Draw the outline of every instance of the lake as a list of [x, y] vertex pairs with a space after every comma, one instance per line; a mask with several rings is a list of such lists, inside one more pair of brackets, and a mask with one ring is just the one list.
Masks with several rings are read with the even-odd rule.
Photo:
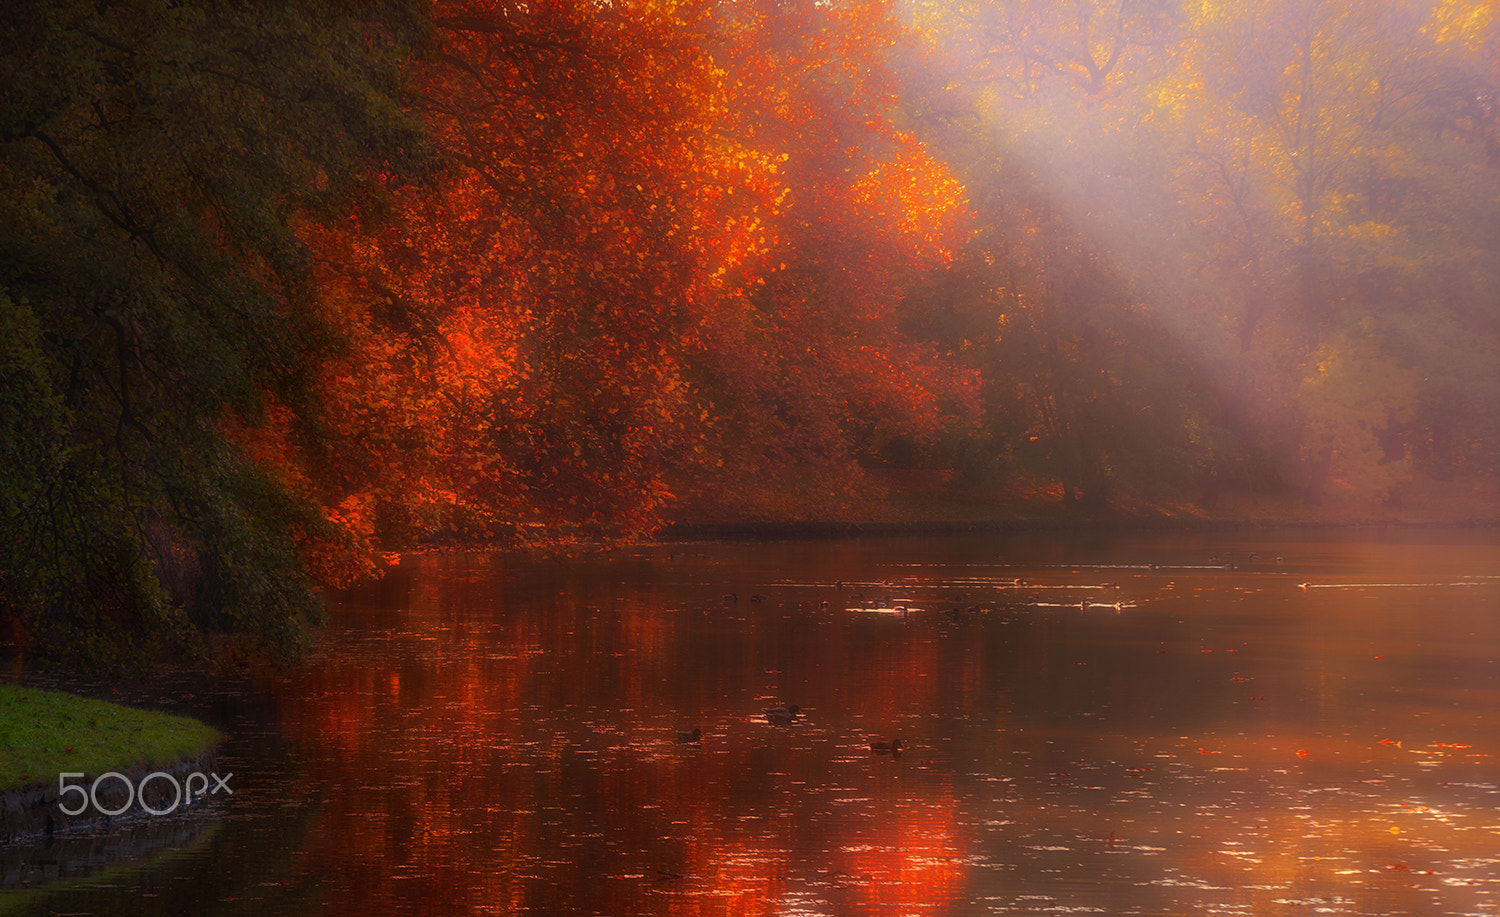
[[[1491, 915], [1500, 910], [1500, 541], [1492, 529], [1271, 530], [1170, 536], [1021, 535], [669, 544], [580, 559], [545, 561], [482, 553], [408, 556], [379, 584], [335, 596], [322, 640], [306, 660], [273, 675], [190, 703], [233, 735], [218, 768], [233, 771], [234, 793], [212, 821], [162, 854], [110, 864], [39, 859], [13, 886], [58, 876], [62, 884], [0, 893], [0, 914], [147, 914], [1054, 915], [1338, 914]], [[795, 717], [762, 712], [795, 703]], [[899, 755], [871, 750], [900, 739]]]

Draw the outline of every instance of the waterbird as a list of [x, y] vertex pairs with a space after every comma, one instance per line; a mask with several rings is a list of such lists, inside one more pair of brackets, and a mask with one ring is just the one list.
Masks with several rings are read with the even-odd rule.
[[679, 744], [701, 744], [702, 732], [701, 728], [696, 727], [690, 731], [678, 730], [676, 733], [676, 742]]
[[899, 757], [905, 747], [901, 739], [897, 737], [890, 742], [876, 741], [871, 742], [870, 747], [871, 752], [877, 754], [888, 754]]
[[793, 722], [800, 713], [800, 707], [795, 704], [787, 706], [781, 706], [765, 708], [763, 713], [768, 722], [775, 724], [788, 724]]

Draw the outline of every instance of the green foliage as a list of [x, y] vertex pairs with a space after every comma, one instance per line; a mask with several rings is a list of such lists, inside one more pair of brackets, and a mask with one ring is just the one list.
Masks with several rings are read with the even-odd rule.
[[269, 481], [225, 436], [225, 420], [259, 423], [262, 393], [273, 393], [316, 421], [306, 385], [312, 369], [337, 341], [316, 319], [306, 254], [292, 227], [293, 216], [363, 192], [359, 177], [418, 161], [425, 153], [423, 134], [401, 112], [400, 64], [421, 36], [419, 9], [396, 3], [370, 9], [337, 3], [105, 3], [33, 1], [9, 5], [0, 48], [0, 265], [4, 339], [0, 425], [7, 432], [0, 482], [5, 610], [38, 650], [75, 664], [146, 656], [189, 640], [196, 629], [241, 627], [283, 644], [316, 601], [288, 538], [288, 519], [310, 519], [313, 508]]

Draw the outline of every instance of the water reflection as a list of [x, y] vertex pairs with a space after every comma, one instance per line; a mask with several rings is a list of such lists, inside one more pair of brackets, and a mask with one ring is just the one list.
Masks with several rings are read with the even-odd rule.
[[[256, 875], [254, 883], [224, 879], [227, 899], [203, 913], [367, 913], [830, 914], [1274, 913], [1293, 906], [1329, 913], [1495, 914], [1498, 906], [1500, 702], [1500, 552], [1483, 533], [1433, 533], [1430, 543], [1336, 543], [1311, 534], [1280, 540], [897, 539], [795, 544], [670, 546], [606, 560], [533, 563], [486, 555], [408, 557], [382, 585], [341, 597], [321, 649], [271, 687], [276, 751], [240, 737], [244, 788], [216, 864]], [[872, 754], [871, 743], [900, 737], [904, 755]], [[784, 723], [762, 711], [792, 703], [801, 713]], [[698, 727], [702, 743], [676, 741]]]

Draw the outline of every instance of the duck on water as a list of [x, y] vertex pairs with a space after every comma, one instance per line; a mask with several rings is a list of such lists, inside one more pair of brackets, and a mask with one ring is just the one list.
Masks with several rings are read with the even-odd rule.
[[765, 708], [762, 713], [767, 721], [774, 724], [783, 725], [795, 722], [801, 711], [799, 705], [794, 704], [787, 706], [781, 706]]

